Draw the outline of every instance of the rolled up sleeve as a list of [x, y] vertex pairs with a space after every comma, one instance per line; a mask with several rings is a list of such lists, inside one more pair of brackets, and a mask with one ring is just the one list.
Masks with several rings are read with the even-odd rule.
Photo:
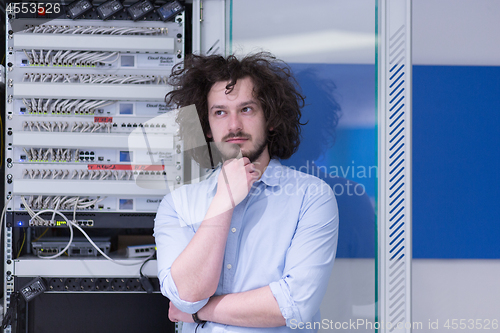
[[181, 299], [170, 271], [172, 265], [175, 260], [185, 248], [193, 237], [195, 232], [192, 225], [186, 224], [182, 218], [182, 214], [176, 211], [176, 207], [182, 207], [174, 204], [174, 200], [172, 193], [165, 196], [160, 205], [155, 220], [154, 235], [157, 248], [157, 254], [158, 276], [162, 294], [168, 298], [180, 311], [187, 313], [194, 313], [198, 311], [208, 302], [209, 298], [195, 302], [189, 302]]
[[294, 323], [311, 321], [315, 315], [319, 312], [319, 308], [326, 291], [333, 266], [337, 248], [339, 216], [336, 200], [332, 190], [327, 186], [316, 187], [309, 189], [304, 198], [295, 234], [286, 255], [284, 271], [282, 277], [279, 281], [272, 282], [269, 286], [289, 327]]

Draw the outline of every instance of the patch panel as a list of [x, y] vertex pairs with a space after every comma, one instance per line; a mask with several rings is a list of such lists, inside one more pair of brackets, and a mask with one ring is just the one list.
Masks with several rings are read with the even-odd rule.
[[[14, 174], [21, 176], [21, 173], [16, 173], [16, 170], [21, 170], [27, 167], [20, 164], [30, 164], [30, 168], [47, 168], [47, 163], [58, 162], [53, 167], [58, 168], [62, 167], [61, 162], [69, 162], [64, 164], [64, 168], [90, 168], [94, 165], [100, 165], [102, 169], [120, 169], [121, 164], [130, 165], [137, 165], [137, 167], [130, 167], [129, 169], [144, 169], [143, 165], [147, 165], [151, 164], [151, 158], [143, 154], [133, 154], [137, 151], [126, 149], [95, 149], [91, 147], [82, 146], [81, 149], [62, 148], [54, 147], [50, 148], [30, 147], [15, 147], [9, 154], [10, 161], [7, 162], [19, 164], [19, 167], [14, 169]], [[181, 155], [175, 151], [169, 150], [157, 152], [151, 152], [152, 155], [160, 155], [157, 165], [165, 166], [167, 172], [169, 166], [175, 166], [175, 168], [170, 170], [170, 173], [175, 173], [177, 166], [182, 164]], [[100, 164], [86, 164], [81, 162], [95, 162]], [[76, 162], [81, 166], [75, 166]], [[181, 149], [180, 146], [174, 149]]]
[[41, 72], [26, 72], [22, 77], [22, 82], [39, 83], [45, 83], [49, 85], [53, 83], [74, 84], [103, 84], [128, 85], [132, 84], [151, 85], [167, 84], [167, 76], [157, 75], [128, 75], [106, 74], [59, 73]]
[[[26, 205], [21, 199], [23, 196], [29, 208], [34, 210], [51, 209], [55, 208], [58, 198], [61, 202], [59, 204], [58, 209], [66, 215], [68, 219], [72, 219], [75, 204], [74, 201], [77, 197], [81, 204], [77, 206], [76, 213], [76, 219], [79, 220], [87, 221], [87, 226], [95, 226], [96, 214], [118, 213], [150, 213], [136, 216], [138, 222], [145, 217], [148, 221], [148, 226], [150, 220], [154, 215], [164, 195], [151, 193], [155, 191], [149, 191], [145, 190], [143, 195], [140, 195], [136, 192], [127, 193], [123, 191], [115, 196], [101, 196], [91, 195], [85, 196], [80, 193], [76, 196], [70, 195], [65, 196], [57, 195], [17, 195], [12, 198], [13, 205], [18, 214], [26, 214]], [[56, 218], [54, 222], [50, 222], [52, 214], [42, 216], [45, 220], [49, 221], [48, 224], [41, 224], [34, 220], [28, 219], [28, 222], [23, 222], [18, 226], [38, 226], [67, 227], [65, 221], [60, 218]], [[81, 215], [85, 213], [94, 215]], [[135, 187], [131, 187], [132, 191]], [[124, 188], [117, 188], [119, 190]], [[82, 226], [83, 223], [78, 225]]]
[[[27, 99], [15, 99], [13, 102], [13, 108], [16, 114], [22, 116], [42, 116], [41, 120], [49, 118], [60, 121], [68, 121], [68, 116], [91, 116], [95, 115], [102, 116], [113, 116], [117, 119], [135, 118], [139, 118], [141, 122], [146, 123], [153, 117], [164, 114], [173, 110], [164, 103], [158, 102], [116, 101], [89, 99], [63, 99], [29, 98]], [[21, 119], [12, 119], [14, 126], [17, 127], [30, 118], [21, 117]], [[80, 119], [79, 117], [74, 119]]]
[[[121, 180], [134, 181], [134, 175], [139, 176], [143, 176], [144, 179], [156, 180], [160, 181], [165, 179], [166, 171], [161, 171], [147, 170], [143, 171], [121, 170], [85, 170], [81, 169], [79, 170], [73, 169], [71, 173], [69, 169], [23, 169], [23, 178], [28, 179], [47, 179], [53, 180], [57, 179], [82, 180], [82, 181], [89, 180], [101, 181], [108, 180], [115, 180], [119, 181]], [[83, 158], [80, 154], [81, 160]], [[91, 157], [92, 161], [93, 157]]]
[[[79, 121], [71, 122], [47, 121], [43, 120], [39, 121], [25, 121], [23, 124], [23, 131], [40, 132], [69, 132], [90, 133], [94, 133], [129, 132], [136, 128], [156, 129], [159, 130], [166, 129], [168, 125], [164, 123], [160, 123], [124, 122], [120, 124], [115, 122], [108, 122], [104, 119], [103, 121], [97, 118], [97, 121], [91, 122]], [[99, 118], [105, 118], [107, 117], [96, 117]], [[118, 131], [118, 127], [122, 129]], [[128, 129], [125, 132], [123, 129]], [[162, 130], [157, 132], [162, 133]]]

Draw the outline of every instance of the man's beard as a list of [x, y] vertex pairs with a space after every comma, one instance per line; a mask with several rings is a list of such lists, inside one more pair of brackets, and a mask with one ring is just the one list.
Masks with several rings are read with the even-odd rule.
[[247, 157], [252, 163], [258, 159], [263, 153], [267, 146], [267, 134], [254, 150], [246, 152], [242, 152], [238, 144], [227, 143], [224, 141], [233, 137], [242, 137], [246, 138], [250, 140], [252, 136], [238, 132], [239, 133], [229, 135], [225, 137], [221, 143], [217, 144], [219, 152], [222, 156], [223, 160], [227, 160], [236, 158], [240, 155], [240, 151], [243, 157]]
[[251, 151], [247, 153], [242, 153], [243, 157], [247, 157], [249, 159], [251, 163], [255, 162], [262, 154], [267, 146], [267, 139], [266, 139], [253, 151]]

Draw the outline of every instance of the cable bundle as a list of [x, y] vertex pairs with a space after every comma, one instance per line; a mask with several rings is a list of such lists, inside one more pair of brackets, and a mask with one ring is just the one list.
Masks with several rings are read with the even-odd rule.
[[25, 73], [22, 82], [48, 82], [71, 83], [112, 84], [167, 84], [167, 76], [129, 75], [83, 74], [53, 73], [55, 74], [47, 73]]
[[[48, 199], [43, 199], [41, 195], [34, 201], [31, 196], [32, 202], [43, 202], [47, 201], [47, 204], [52, 204], [55, 208], [49, 208], [41, 210], [35, 213], [28, 200], [28, 203], [22, 195], [21, 200], [25, 206], [26, 210], [31, 217], [30, 223], [42, 226], [54, 226], [55, 224], [54, 218], [56, 214], [63, 218], [70, 231], [70, 237], [67, 245], [58, 253], [52, 256], [39, 256], [39, 258], [48, 259], [54, 259], [64, 254], [68, 250], [72, 243], [74, 234], [73, 227], [77, 228], [85, 237], [94, 248], [104, 257], [108, 260], [120, 265], [129, 266], [142, 264], [154, 256], [155, 252], [149, 257], [144, 260], [131, 262], [123, 262], [117, 261], [111, 258], [106, 254], [97, 246], [83, 229], [77, 224], [76, 217], [76, 210], [79, 209], [85, 208], [90, 205], [94, 205], [105, 198], [100, 199], [98, 198], [93, 200], [81, 199], [78, 197], [56, 197]], [[63, 213], [57, 209], [64, 206], [73, 206], [73, 220], [69, 220]], [[46, 220], [39, 216], [45, 213], [52, 213], [52, 217], [51, 220]], [[33, 208], [37, 210], [41, 208]]]
[[[23, 150], [26, 155], [26, 159], [29, 161], [43, 161], [66, 162], [71, 162], [72, 158], [72, 149], [54, 148], [46, 148], [48, 149], [40, 148], [31, 148], [23, 148]], [[76, 149], [74, 155], [75, 157], [75, 161], [77, 161], [78, 155], [78, 149]]]
[[[105, 180], [123, 180], [128, 181], [133, 180], [133, 171], [129, 170], [82, 170], [73, 170], [70, 177], [70, 170], [66, 169], [23, 169], [22, 177], [29, 179], [60, 179], [83, 180], [96, 180], [100, 181]], [[161, 175], [162, 171], [151, 171], [150, 175]]]
[[30, 65], [61, 66], [93, 66], [105, 64], [110, 64], [116, 62], [120, 56], [120, 52], [87, 51], [79, 51], [69, 50], [65, 51], [61, 50], [57, 51], [53, 50], [49, 50], [44, 53], [44, 50], [36, 50], [32, 49], [31, 51], [23, 50], [24, 53], [28, 59]]
[[23, 98], [23, 102], [29, 113], [35, 112], [36, 113], [49, 113], [54, 114], [58, 113], [65, 114], [69, 114], [74, 113], [75, 115], [82, 114], [87, 114], [95, 112], [97, 109], [105, 107], [115, 103], [117, 101], [83, 99], [56, 99], [58, 100], [38, 98], [40, 99], [33, 98], [29, 99]]
[[110, 27], [78, 26], [68, 26], [46, 25], [38, 25], [36, 26], [32, 26], [22, 31], [25, 33], [48, 33], [61, 34], [87, 34], [110, 35], [158, 35], [165, 34], [168, 32], [167, 28], [139, 27]]
[[[96, 204], [105, 199], [97, 197], [96, 199], [85, 198], [81, 198], [76, 196], [44, 196], [40, 195], [38, 196], [29, 196], [27, 202], [25, 197], [21, 195], [21, 200], [26, 210], [30, 215], [34, 214], [33, 210], [46, 209], [51, 209], [74, 210], [76, 207], [76, 210], [84, 210], [93, 209]], [[41, 219], [36, 219], [33, 221], [41, 222], [45, 220]]]

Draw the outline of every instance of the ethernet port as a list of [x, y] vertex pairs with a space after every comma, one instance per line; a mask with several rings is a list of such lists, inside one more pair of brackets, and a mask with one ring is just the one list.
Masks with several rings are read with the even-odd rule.
[[75, 249], [71, 249], [71, 255], [79, 255], [81, 254], [81, 250], [76, 248]]

